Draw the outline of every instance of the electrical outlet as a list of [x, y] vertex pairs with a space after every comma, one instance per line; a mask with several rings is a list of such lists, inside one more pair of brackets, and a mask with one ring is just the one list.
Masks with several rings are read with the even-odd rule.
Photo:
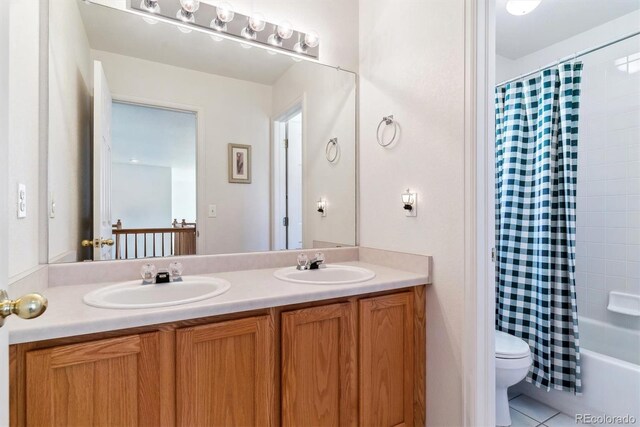
[[26, 184], [18, 184], [17, 195], [17, 218], [26, 218], [27, 214], [27, 203]]
[[211, 218], [216, 218], [217, 216], [217, 205], [213, 204], [211, 204], [210, 206], [209, 204], [208, 217]]

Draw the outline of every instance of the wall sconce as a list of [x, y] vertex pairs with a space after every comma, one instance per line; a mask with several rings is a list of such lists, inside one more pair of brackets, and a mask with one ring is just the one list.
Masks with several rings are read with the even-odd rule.
[[417, 216], [417, 193], [413, 193], [408, 189], [401, 195], [403, 206], [404, 211], [405, 209], [405, 215], [409, 217], [413, 217]]
[[322, 198], [320, 198], [317, 202], [317, 210], [321, 215], [321, 217], [326, 217], [326, 206], [327, 208], [326, 200]]

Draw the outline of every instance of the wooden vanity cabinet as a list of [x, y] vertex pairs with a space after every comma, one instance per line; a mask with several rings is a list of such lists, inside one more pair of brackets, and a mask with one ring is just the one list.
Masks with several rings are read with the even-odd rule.
[[162, 390], [158, 374], [160, 369], [158, 333], [148, 333], [31, 351], [26, 354], [26, 424], [32, 426], [89, 426], [93, 425], [116, 426], [161, 426]]
[[425, 304], [424, 285], [409, 289], [281, 307], [89, 335], [14, 345], [10, 349], [10, 426], [259, 426], [425, 426]]
[[176, 331], [176, 380], [177, 426], [274, 426], [275, 370], [275, 330], [270, 316], [260, 316], [180, 329]]
[[282, 313], [281, 334], [282, 345], [281, 356], [282, 371], [281, 376], [281, 424], [286, 427], [301, 426], [357, 426], [357, 351], [356, 304], [350, 302], [301, 309]]

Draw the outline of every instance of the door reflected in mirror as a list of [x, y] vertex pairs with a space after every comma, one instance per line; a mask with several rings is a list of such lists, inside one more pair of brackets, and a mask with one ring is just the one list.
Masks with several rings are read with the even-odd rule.
[[[150, 23], [123, 8], [105, 6], [77, 0], [49, 0], [49, 262], [146, 258], [183, 255], [232, 253], [356, 245], [356, 75], [311, 61], [293, 61], [292, 57], [257, 48], [247, 49], [233, 40], [217, 41], [201, 31], [183, 32], [167, 21]], [[335, 155], [329, 160], [325, 149], [332, 140], [339, 141]], [[318, 200], [323, 200], [324, 213], [318, 212]]]

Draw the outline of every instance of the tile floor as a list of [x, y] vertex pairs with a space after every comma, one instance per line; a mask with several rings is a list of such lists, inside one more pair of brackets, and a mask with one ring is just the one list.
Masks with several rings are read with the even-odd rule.
[[522, 394], [509, 396], [509, 403], [512, 422], [512, 427], [555, 427], [576, 426], [574, 418], [527, 396]]

